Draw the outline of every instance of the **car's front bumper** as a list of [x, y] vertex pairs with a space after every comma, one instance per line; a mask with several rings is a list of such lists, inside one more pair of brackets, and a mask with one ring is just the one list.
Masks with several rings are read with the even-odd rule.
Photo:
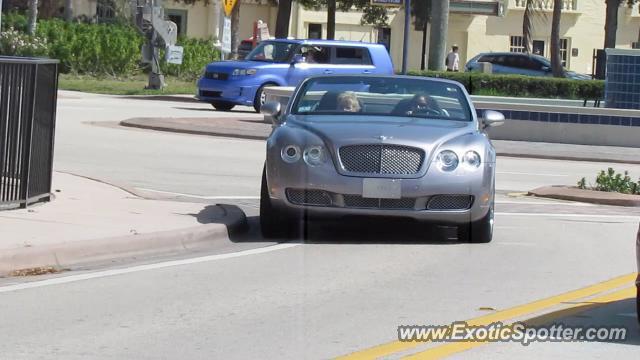
[[[355, 206], [346, 204], [345, 197], [354, 196], [369, 202], [372, 200], [363, 198], [363, 177], [347, 176], [337, 173], [332, 162], [316, 168], [310, 167], [301, 161], [295, 164], [289, 164], [277, 161], [267, 162], [267, 181], [272, 204], [283, 211], [298, 212], [303, 209], [310, 215], [327, 217], [362, 216], [382, 216], [412, 218], [416, 220], [446, 223], [466, 223], [484, 218], [492, 205], [494, 190], [493, 186], [494, 164], [484, 164], [481, 168], [470, 171], [466, 170], [453, 174], [445, 174], [435, 168], [428, 171], [423, 177], [401, 179], [401, 198], [414, 200], [413, 208], [397, 208], [381, 206]], [[315, 205], [302, 205], [292, 202], [287, 195], [287, 189], [295, 189], [320, 190], [331, 194], [331, 204]], [[439, 195], [467, 195], [473, 199], [469, 207], [460, 209], [438, 210], [426, 209], [431, 198]], [[388, 201], [381, 199], [380, 204]]]
[[239, 105], [243, 105], [252, 106], [254, 102], [256, 92], [259, 86], [246, 80], [217, 80], [204, 78], [200, 78], [197, 83], [197, 91], [196, 98], [204, 102], [227, 102]]

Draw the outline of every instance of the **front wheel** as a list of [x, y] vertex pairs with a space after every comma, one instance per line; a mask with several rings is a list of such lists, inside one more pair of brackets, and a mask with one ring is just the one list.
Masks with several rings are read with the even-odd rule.
[[256, 93], [254, 100], [254, 107], [255, 111], [259, 113], [262, 106], [266, 101], [266, 95], [264, 91], [264, 88], [268, 86], [276, 86], [276, 84], [272, 83], [266, 83], [259, 87]]
[[494, 218], [494, 206], [492, 205], [486, 215], [480, 219], [471, 223], [458, 226], [458, 237], [459, 241], [465, 241], [471, 243], [487, 243], [492, 242]]
[[260, 202], [260, 227], [262, 235], [265, 239], [276, 238], [288, 238], [294, 235], [298, 226], [298, 222], [291, 216], [289, 216], [272, 205], [266, 177], [266, 168], [263, 169]]
[[216, 101], [211, 103], [213, 107], [217, 110], [222, 111], [229, 111], [235, 107], [235, 104], [227, 102], [220, 101]]

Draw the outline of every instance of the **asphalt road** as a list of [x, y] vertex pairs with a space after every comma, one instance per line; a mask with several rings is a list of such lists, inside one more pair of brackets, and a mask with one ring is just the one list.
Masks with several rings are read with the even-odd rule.
[[[44, 278], [0, 279], [0, 358], [129, 359], [322, 359], [352, 354], [352, 358], [396, 358], [417, 353], [423, 356], [450, 354], [460, 358], [501, 359], [524, 358], [605, 358], [638, 359], [640, 334], [629, 293], [631, 273], [636, 271], [634, 244], [640, 210], [527, 198], [510, 193], [541, 185], [573, 183], [581, 176], [594, 175], [604, 164], [499, 158], [497, 185], [499, 189], [494, 240], [491, 244], [461, 244], [447, 239], [452, 229], [428, 229], [415, 224], [381, 221], [340, 226], [322, 223], [309, 225], [308, 238], [279, 243], [265, 241], [257, 234], [257, 193], [263, 146], [261, 142], [180, 135], [115, 128], [111, 124], [87, 125], [85, 121], [113, 121], [132, 116], [216, 116], [202, 105], [95, 98], [85, 100], [61, 99], [56, 156], [56, 168], [144, 189], [158, 195], [192, 194], [202, 202], [228, 202], [244, 208], [252, 226], [249, 234], [219, 242], [210, 252], [124, 263], [91, 266]], [[465, 344], [399, 343], [397, 337], [398, 325], [444, 325], [473, 318], [477, 321], [528, 319], [551, 313], [546, 321], [579, 325], [624, 326], [630, 331], [625, 342], [537, 343], [525, 347], [517, 343]], [[589, 287], [603, 281], [597, 291]], [[610, 279], [626, 275], [623, 281]]]

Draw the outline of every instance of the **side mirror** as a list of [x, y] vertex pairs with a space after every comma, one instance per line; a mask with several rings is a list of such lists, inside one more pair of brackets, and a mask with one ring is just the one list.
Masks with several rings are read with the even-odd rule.
[[551, 68], [546, 66], [542, 66], [541, 70], [544, 72], [551, 72]]
[[260, 113], [263, 114], [265, 122], [271, 122], [275, 125], [281, 125], [281, 121], [280, 117], [282, 105], [276, 101], [269, 101], [262, 105], [260, 109]]
[[505, 121], [505, 118], [503, 114], [499, 112], [491, 110], [487, 110], [483, 112], [482, 127], [484, 129], [488, 127], [491, 127], [503, 125]]
[[305, 57], [301, 54], [295, 54], [292, 59], [291, 64], [304, 63], [305, 61]]

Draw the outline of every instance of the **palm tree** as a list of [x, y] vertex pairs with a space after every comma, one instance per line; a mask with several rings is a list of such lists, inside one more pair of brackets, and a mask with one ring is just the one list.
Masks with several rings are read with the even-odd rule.
[[234, 7], [231, 13], [231, 59], [237, 59], [238, 55], [238, 48], [241, 40], [239, 35], [240, 15], [240, 4], [237, 3]]
[[64, 17], [65, 21], [70, 22], [73, 18], [73, 0], [65, 0], [64, 11]]
[[523, 20], [523, 44], [525, 53], [531, 53], [532, 47], [533, 18], [534, 12], [534, 0], [526, 0], [524, 13]]
[[554, 0], [553, 14], [552, 18], [551, 41], [551, 62], [552, 72], [554, 77], [563, 77], [565, 76], [561, 58], [560, 53], [560, 27], [562, 8], [562, 0]]
[[35, 35], [37, 25], [38, 7], [38, 0], [29, 0], [29, 10], [28, 29], [28, 33], [31, 35]]
[[289, 23], [291, 15], [292, 0], [280, 0], [278, 3], [277, 17], [275, 31], [275, 38], [287, 38], [289, 34]]
[[328, 0], [327, 5], [327, 39], [332, 40], [336, 39], [335, 38], [335, 28], [336, 4], [336, 0]]
[[428, 66], [429, 70], [443, 70], [446, 53], [446, 47], [448, 30], [449, 8], [449, 0], [432, 0], [432, 16], [429, 46], [429, 57]]

